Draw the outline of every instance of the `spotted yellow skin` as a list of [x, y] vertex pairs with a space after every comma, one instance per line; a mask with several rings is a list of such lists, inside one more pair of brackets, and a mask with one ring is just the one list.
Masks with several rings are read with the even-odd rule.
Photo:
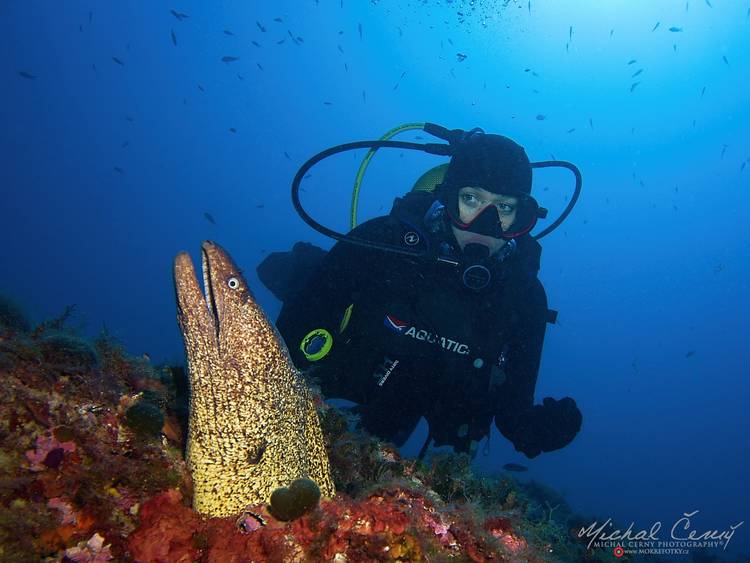
[[240, 513], [250, 504], [268, 503], [274, 490], [304, 476], [315, 481], [324, 497], [334, 496], [335, 492], [318, 416], [309, 389], [291, 361], [282, 340], [253, 297], [240, 271], [226, 252], [217, 244], [207, 241], [202, 244], [202, 254], [205, 297], [199, 286], [191, 259], [187, 253], [181, 253], [175, 258], [174, 277], [178, 309], [178, 322], [182, 332], [186, 350], [190, 391], [187, 462], [194, 484], [194, 508], [204, 515], [222, 517]]

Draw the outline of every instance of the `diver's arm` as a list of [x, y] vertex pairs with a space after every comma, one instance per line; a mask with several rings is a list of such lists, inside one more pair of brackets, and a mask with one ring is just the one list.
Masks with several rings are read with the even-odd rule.
[[522, 317], [518, 327], [512, 334], [512, 340], [508, 343], [505, 370], [506, 378], [501, 390], [495, 416], [496, 426], [505, 437], [514, 442], [518, 434], [521, 415], [532, 409], [546, 326], [547, 298], [539, 279], [534, 279], [525, 299], [520, 313]]
[[524, 303], [524, 316], [521, 326], [509, 347], [506, 374], [495, 416], [495, 423], [501, 433], [512, 442], [517, 450], [532, 458], [543, 452], [551, 451], [564, 447], [574, 438], [581, 426], [581, 415], [573, 399], [566, 397], [559, 401], [546, 397], [541, 405], [533, 405], [534, 395], [546, 327], [547, 311], [547, 299], [541, 283], [535, 279]]
[[[382, 251], [367, 248], [362, 246], [340, 241], [335, 244], [316, 271], [310, 276], [303, 289], [291, 297], [289, 301], [284, 303], [276, 324], [288, 347], [294, 364], [300, 369], [307, 369], [315, 363], [314, 355], [306, 355], [300, 347], [303, 341], [311, 332], [320, 329], [323, 338], [330, 340], [331, 349], [337, 345], [342, 320], [347, 309], [356, 299], [358, 293], [366, 287], [367, 280], [373, 275], [380, 262], [384, 259]], [[384, 217], [371, 220], [354, 229], [350, 234], [366, 240], [382, 240], [387, 235], [389, 219]]]

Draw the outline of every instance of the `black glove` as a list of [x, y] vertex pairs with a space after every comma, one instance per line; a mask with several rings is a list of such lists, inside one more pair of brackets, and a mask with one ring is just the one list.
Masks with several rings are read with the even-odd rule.
[[543, 405], [535, 405], [520, 417], [518, 434], [513, 442], [516, 450], [522, 452], [529, 458], [534, 458], [542, 452], [553, 451], [564, 447], [572, 441], [581, 428], [582, 416], [574, 400], [568, 396], [558, 401], [547, 396], [543, 401]]

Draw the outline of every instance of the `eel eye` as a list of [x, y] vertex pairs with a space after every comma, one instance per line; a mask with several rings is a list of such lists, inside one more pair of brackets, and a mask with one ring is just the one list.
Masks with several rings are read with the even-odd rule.
[[241, 286], [239, 281], [236, 277], [232, 277], [228, 279], [227, 283], [230, 289], [237, 289]]

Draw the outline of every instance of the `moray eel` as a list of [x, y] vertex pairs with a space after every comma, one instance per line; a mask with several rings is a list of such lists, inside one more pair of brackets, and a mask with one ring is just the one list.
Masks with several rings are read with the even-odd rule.
[[287, 487], [298, 478], [310, 478], [317, 484], [323, 496], [332, 497], [335, 492], [318, 416], [309, 390], [293, 364], [282, 340], [251, 293], [241, 272], [227, 253], [217, 244], [206, 240], [202, 245], [202, 263], [205, 297], [201, 290], [189, 254], [182, 252], [174, 260], [174, 274], [179, 324], [185, 344], [190, 386], [189, 419], [186, 459], [194, 484], [193, 508], [204, 515], [222, 517], [241, 513], [247, 505], [268, 503], [273, 492], [280, 487]]

